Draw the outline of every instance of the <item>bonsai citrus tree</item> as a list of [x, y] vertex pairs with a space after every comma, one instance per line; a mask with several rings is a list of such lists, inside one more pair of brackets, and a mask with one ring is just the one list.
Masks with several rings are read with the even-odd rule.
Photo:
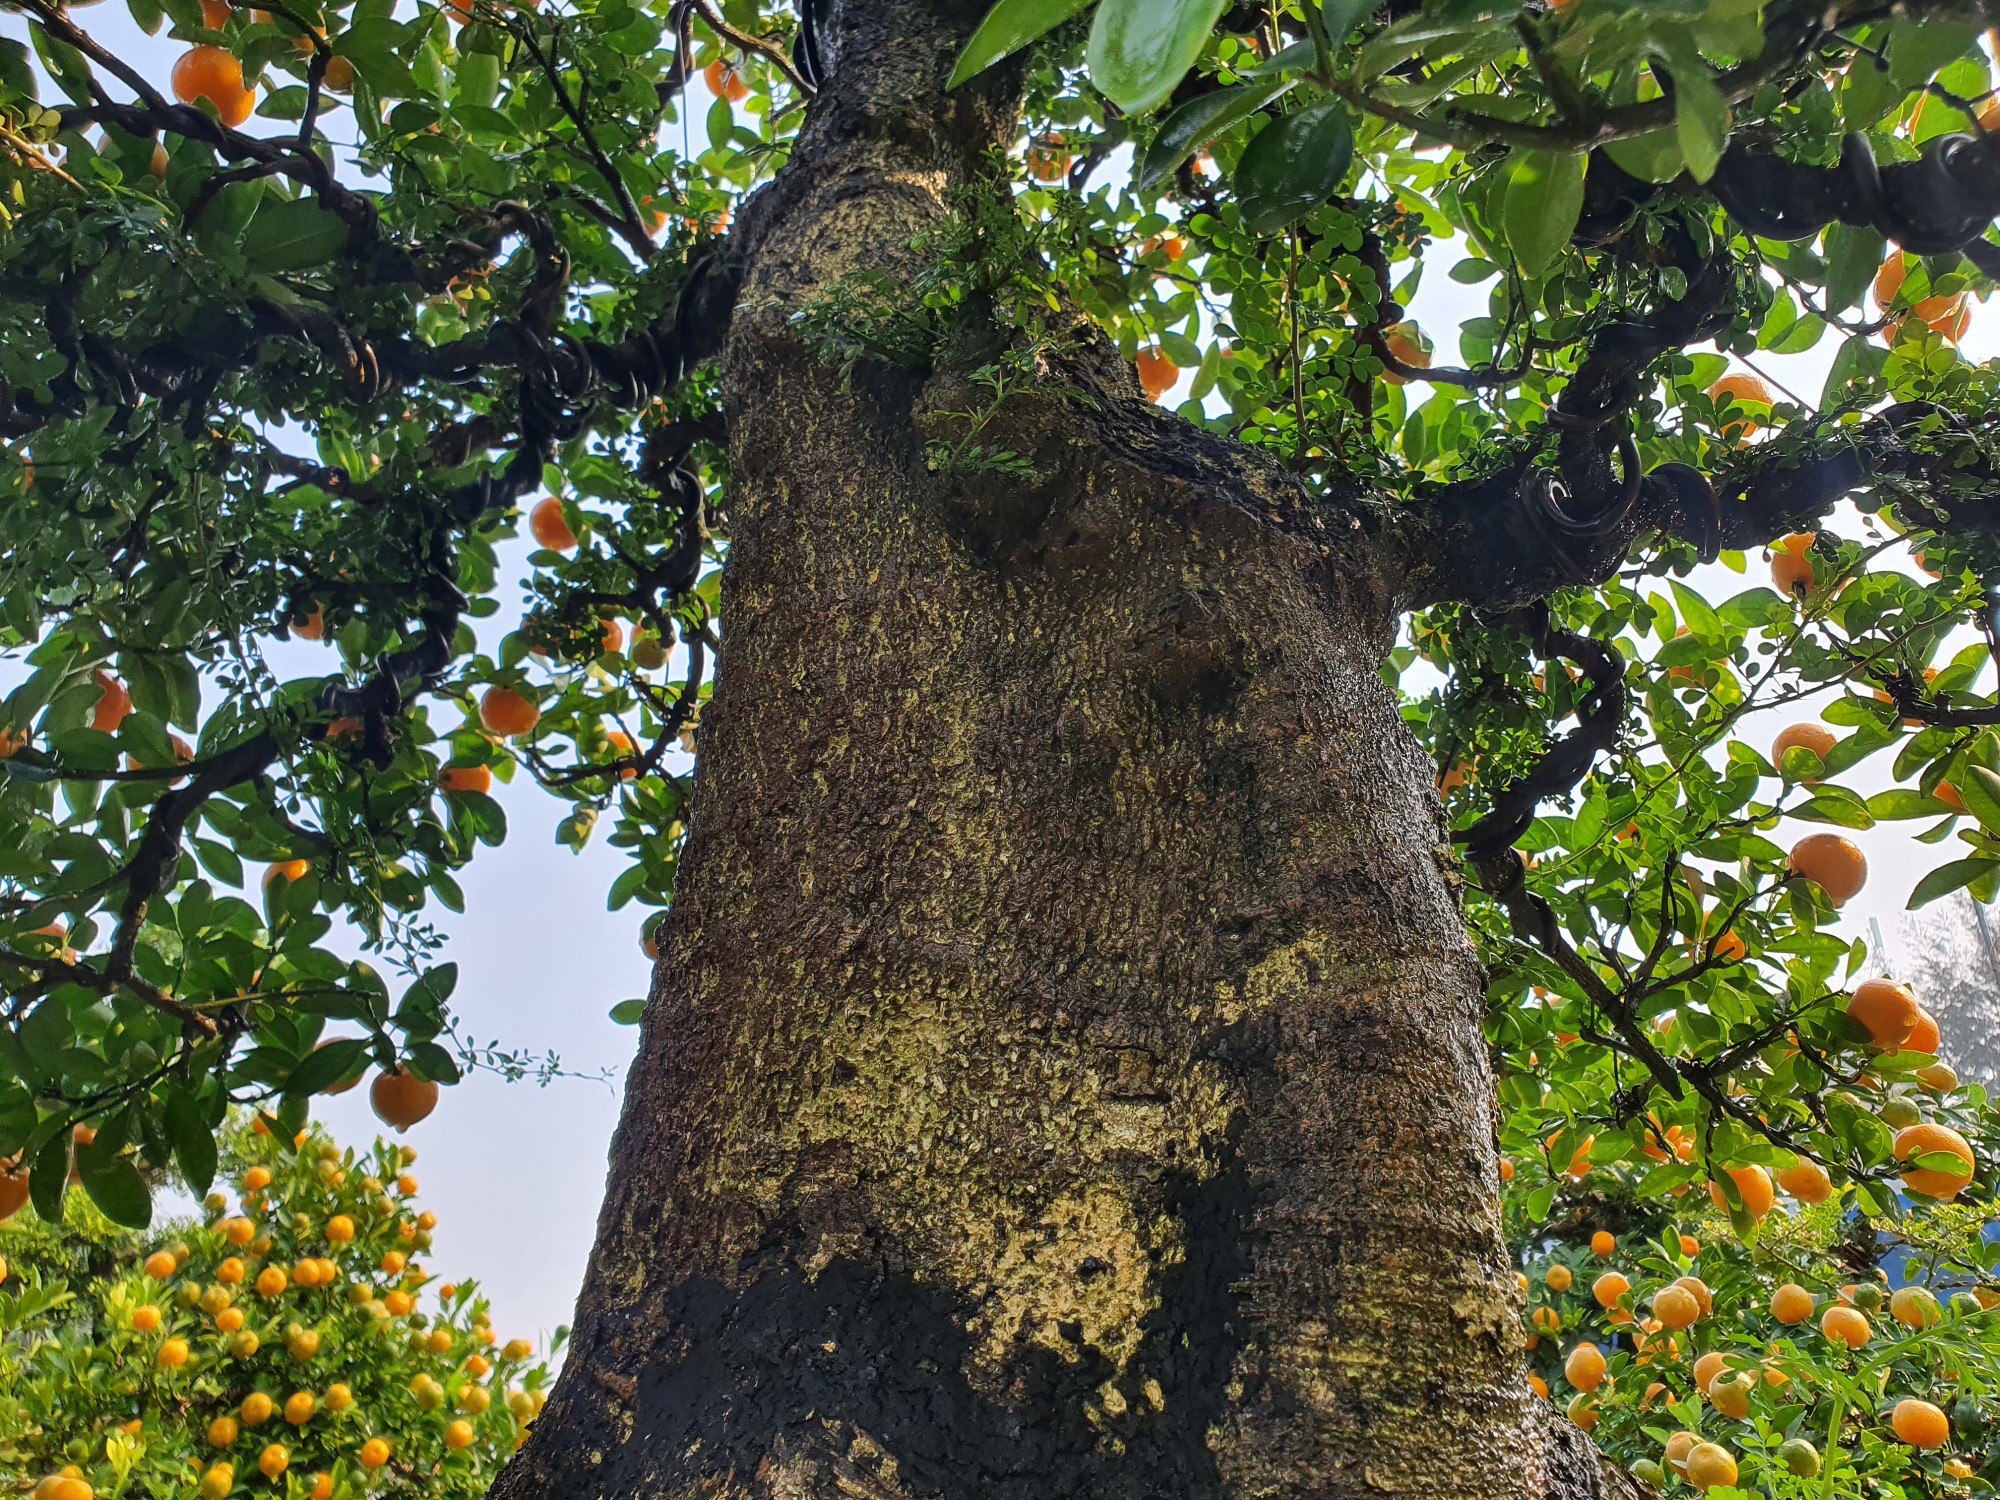
[[[1928, 866], [1912, 899], [2000, 890], [1996, 368], [1969, 357], [2000, 262], [1990, 7], [1955, 5], [1228, 0], [750, 0], [124, 3], [147, 42], [51, 0], [9, 0], [0, 250], [0, 629], [16, 670], [0, 721], [1, 1193], [54, 1217], [71, 1175], [115, 1219], [141, 1224], [166, 1163], [205, 1190], [232, 1102], [300, 1128], [316, 1096], [367, 1077], [385, 1120], [416, 1119], [480, 1052], [427, 911], [462, 905], [458, 871], [508, 831], [494, 787], [532, 779], [559, 800], [559, 842], [605, 837], [632, 855], [609, 893], [657, 959], [608, 1194], [564, 1380], [495, 1494], [1594, 1496], [1651, 1480], [1780, 1493], [1945, 1492], [1986, 1463], [1991, 1260], [1972, 1224], [1996, 1186], [1990, 1101], [1941, 1072], [1922, 1006], [1838, 920], [1869, 880], [1856, 830], [1903, 823]], [[517, 610], [500, 549], [524, 531], [530, 603]]]
[[0, 1468], [31, 1486], [36, 1500], [270, 1494], [317, 1500], [372, 1494], [482, 1495], [544, 1403], [547, 1372], [526, 1340], [498, 1341], [484, 1300], [472, 1284], [435, 1283], [416, 1257], [429, 1249], [433, 1216], [416, 1208], [412, 1149], [379, 1142], [370, 1154], [344, 1150], [316, 1131], [287, 1142], [267, 1130], [243, 1136], [231, 1160], [238, 1197], [210, 1194], [202, 1218], [150, 1239], [111, 1225], [80, 1198], [71, 1198], [63, 1226], [46, 1226], [30, 1210], [0, 1229], [8, 1276], [0, 1284]]

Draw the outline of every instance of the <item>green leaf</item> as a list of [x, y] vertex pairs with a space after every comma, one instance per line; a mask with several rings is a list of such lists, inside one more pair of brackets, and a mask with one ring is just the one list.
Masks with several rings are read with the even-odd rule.
[[1019, 49], [1031, 43], [1087, 7], [1093, 0], [999, 0], [981, 23], [961, 53], [946, 87], [953, 89]]
[[168, 1090], [163, 1111], [166, 1129], [180, 1171], [190, 1190], [198, 1195], [205, 1193], [214, 1180], [217, 1164], [217, 1146], [211, 1126], [192, 1095], [176, 1085]]
[[1828, 271], [1825, 284], [1827, 305], [1830, 312], [1839, 313], [1856, 304], [1870, 285], [1885, 256], [1887, 241], [1881, 233], [1866, 227], [1836, 223], [1826, 232], [1826, 252]]
[[15, 38], [0, 37], [0, 88], [24, 100], [32, 101], [39, 98], [35, 75], [26, 44]]
[[1518, 152], [1507, 181], [1503, 213], [1506, 237], [1525, 275], [1537, 277], [1552, 263], [1567, 244], [1578, 222], [1583, 200], [1585, 161], [1583, 153]]
[[1985, 857], [1971, 857], [1948, 863], [1930, 872], [1914, 887], [1906, 908], [1915, 910], [1964, 887], [1999, 869], [2000, 861]]
[[1699, 182], [1707, 182], [1713, 174], [1727, 142], [1731, 122], [1729, 109], [1706, 66], [1695, 60], [1670, 68], [1676, 89], [1676, 135], [1690, 174]]
[[242, 251], [255, 267], [268, 272], [298, 271], [326, 263], [346, 248], [349, 235], [348, 225], [310, 199], [267, 201], [252, 221]]
[[1177, 107], [1163, 120], [1134, 177], [1134, 185], [1143, 191], [1166, 179], [1185, 159], [1224, 131], [1243, 120], [1294, 86], [1294, 79], [1275, 79], [1261, 83], [1236, 85], [1211, 92]]
[[1959, 781], [1959, 788], [1967, 809], [1987, 831], [2000, 832], [2000, 775], [1982, 765], [1972, 764], [1967, 766]]
[[370, 1050], [367, 1040], [354, 1038], [339, 1038], [316, 1047], [290, 1074], [284, 1085], [285, 1091], [303, 1095], [319, 1094], [355, 1076], [365, 1066]]
[[71, 1139], [68, 1130], [59, 1130], [42, 1143], [30, 1159], [30, 1196], [37, 1213], [48, 1225], [59, 1225], [62, 1221], [62, 1200], [68, 1183]]
[[1681, 617], [1692, 632], [1705, 637], [1720, 633], [1721, 622], [1713, 609], [1703, 597], [1677, 580], [1669, 580]]
[[100, 1135], [97, 1141], [76, 1151], [76, 1163], [81, 1184], [92, 1200], [114, 1222], [137, 1230], [149, 1227], [153, 1216], [150, 1191], [130, 1156], [117, 1147], [108, 1151], [103, 1147], [108, 1135]]
[[1792, 810], [1792, 816], [1812, 821], [1824, 822], [1853, 829], [1865, 829], [1873, 826], [1874, 820], [1866, 806], [1856, 794], [1842, 787], [1824, 785], [1816, 795]]
[[627, 999], [619, 1002], [610, 1009], [609, 1016], [614, 1023], [622, 1025], [637, 1025], [642, 1018], [646, 1002], [642, 999]]
[[456, 1062], [446, 1050], [435, 1042], [423, 1041], [409, 1048], [406, 1057], [410, 1069], [425, 1080], [448, 1085], [457, 1083], [461, 1075]]
[[1341, 102], [1329, 100], [1285, 116], [1260, 132], [1244, 151], [1233, 177], [1233, 189], [1247, 227], [1259, 234], [1274, 234], [1301, 220], [1338, 191], [1351, 162], [1353, 150], [1352, 126]]
[[1197, 60], [1228, 0], [1101, 0], [1090, 31], [1086, 56], [1092, 83], [1127, 115], [1144, 114], [1166, 100]]
[[1643, 181], [1663, 184], [1673, 181], [1684, 169], [1686, 164], [1676, 126], [1666, 126], [1605, 144], [1603, 151], [1617, 166]]
[[1886, 51], [1889, 63], [1889, 79], [1899, 91], [1906, 92], [1924, 85], [1944, 66], [1965, 55], [1974, 48], [1978, 30], [1972, 26], [1950, 21], [1927, 21], [1899, 18], [1890, 22]]

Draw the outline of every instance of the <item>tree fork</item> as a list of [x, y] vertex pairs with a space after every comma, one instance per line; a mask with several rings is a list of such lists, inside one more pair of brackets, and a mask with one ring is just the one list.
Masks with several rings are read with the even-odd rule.
[[829, 77], [786, 173], [743, 217], [744, 284], [724, 362], [734, 460], [725, 657], [704, 725], [695, 819], [613, 1154], [612, 1183], [562, 1385], [495, 1496], [1577, 1496], [1609, 1493], [1590, 1444], [1530, 1396], [1518, 1360], [1519, 1297], [1501, 1236], [1480, 972], [1457, 912], [1452, 865], [1429, 770], [1379, 676], [1397, 605], [1370, 533], [1310, 509], [1282, 470], [1144, 404], [1126, 367], [1084, 332], [1043, 387], [1085, 389], [1089, 403], [1034, 393], [1009, 409], [1007, 441], [1035, 461], [1029, 481], [932, 472], [925, 447], [966, 397], [959, 374], [817, 364], [789, 318], [842, 274], [887, 270], [1012, 126], [1012, 101], [990, 80], [946, 96], [938, 86], [976, 15], [941, 0], [842, 6], [823, 25]]

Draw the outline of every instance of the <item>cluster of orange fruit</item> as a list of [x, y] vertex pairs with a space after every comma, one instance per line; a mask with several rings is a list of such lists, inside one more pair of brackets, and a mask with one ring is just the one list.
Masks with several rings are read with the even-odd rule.
[[[1636, 1402], [1641, 1412], [1687, 1393], [1727, 1422], [1748, 1423], [1759, 1387], [1780, 1391], [1796, 1378], [1811, 1383], [1811, 1373], [1778, 1341], [1764, 1355], [1719, 1346], [1733, 1337], [1758, 1338], [1753, 1319], [1743, 1313], [1721, 1319], [1712, 1346], [1689, 1360], [1678, 1336], [1716, 1317], [1714, 1293], [1702, 1278], [1688, 1271], [1663, 1280], [1641, 1304], [1629, 1275], [1608, 1265], [1591, 1280], [1583, 1309], [1566, 1317], [1560, 1301], [1579, 1281], [1570, 1263], [1554, 1257], [1542, 1267], [1541, 1282], [1555, 1299], [1531, 1309], [1524, 1344], [1531, 1354], [1570, 1323], [1595, 1316], [1630, 1340], [1632, 1385], [1645, 1384]], [[1832, 1353], [1850, 1353], [1867, 1345], [1879, 1332], [1869, 1314], [1885, 1309], [1904, 1338], [1938, 1327], [1945, 1313], [1935, 1294], [1920, 1286], [1904, 1286], [1888, 1295], [1878, 1281], [1848, 1284], [1822, 1298], [1789, 1280], [1772, 1291], [1767, 1309], [1779, 1335], [1813, 1319]], [[1737, 1458], [1727, 1445], [1683, 1430], [1668, 1440], [1658, 1458], [1633, 1465], [1637, 1476], [1660, 1486], [1673, 1473], [1700, 1491], [1737, 1482]], [[1596, 1342], [1578, 1341], [1562, 1352], [1562, 1379], [1572, 1390], [1566, 1413], [1586, 1432], [1596, 1429], [1606, 1401], [1617, 1395], [1607, 1354]], [[1937, 1403], [1906, 1395], [1887, 1412], [1887, 1425], [1898, 1442], [1929, 1452], [1951, 1443], [1951, 1421]], [[1794, 1438], [1776, 1448], [1776, 1462], [1794, 1475], [1817, 1473], [1821, 1459], [1810, 1443]], [[1591, 1237], [1590, 1256], [1607, 1263], [1620, 1253], [1617, 1237], [1601, 1229]], [[1983, 1288], [1960, 1294], [1970, 1313], [2000, 1306], [2000, 1291]], [[1683, 1233], [1678, 1236], [1679, 1263], [1692, 1265], [1702, 1252], [1698, 1240]], [[1528, 1375], [1535, 1394], [1553, 1400], [1549, 1384], [1539, 1373]], [[1527, 1274], [1515, 1273], [1524, 1297], [1533, 1291]], [[1969, 1467], [1955, 1460], [1955, 1473], [1970, 1473]]]
[[[298, 1133], [281, 1175], [260, 1164], [243, 1175], [237, 1212], [220, 1192], [208, 1196], [206, 1225], [183, 1242], [154, 1252], [142, 1262], [143, 1288], [111, 1299], [131, 1342], [126, 1357], [152, 1369], [156, 1392], [141, 1405], [216, 1409], [201, 1433], [210, 1458], [190, 1460], [202, 1500], [220, 1500], [238, 1491], [240, 1470], [283, 1485], [302, 1452], [324, 1467], [289, 1493], [319, 1500], [350, 1492], [339, 1475], [373, 1476], [388, 1468], [413, 1429], [407, 1413], [382, 1406], [364, 1412], [356, 1394], [369, 1340], [386, 1353], [401, 1337], [412, 1355], [458, 1361], [445, 1381], [425, 1369], [407, 1381], [407, 1396], [444, 1451], [461, 1454], [481, 1440], [476, 1424], [498, 1405], [516, 1447], [545, 1400], [540, 1388], [508, 1388], [505, 1381], [533, 1357], [533, 1345], [515, 1339], [498, 1348], [483, 1306], [472, 1306], [466, 1327], [454, 1327], [448, 1314], [464, 1301], [455, 1285], [441, 1287], [441, 1315], [429, 1318], [416, 1305], [429, 1276], [410, 1256], [429, 1248], [435, 1216], [406, 1210], [419, 1185], [406, 1171], [417, 1157], [411, 1148], [385, 1149], [378, 1170], [349, 1186], [350, 1174], [363, 1164], [330, 1142]], [[94, 1492], [80, 1468], [70, 1464], [41, 1480], [36, 1500], [90, 1500]], [[144, 1427], [144, 1411], [120, 1427], [135, 1435]], [[349, 1377], [320, 1384], [311, 1378], [317, 1369]]]

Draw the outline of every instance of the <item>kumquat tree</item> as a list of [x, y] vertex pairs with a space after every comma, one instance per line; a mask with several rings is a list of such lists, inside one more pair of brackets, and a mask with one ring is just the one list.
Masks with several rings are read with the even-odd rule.
[[235, 1198], [212, 1192], [199, 1222], [170, 1225], [152, 1237], [111, 1224], [82, 1196], [69, 1197], [60, 1227], [23, 1213], [0, 1228], [0, 1472], [34, 1500], [268, 1494], [299, 1500], [340, 1500], [374, 1493], [481, 1496], [543, 1407], [547, 1374], [527, 1340], [498, 1341], [476, 1287], [431, 1281], [416, 1257], [428, 1249], [435, 1217], [414, 1208], [413, 1149], [378, 1142], [372, 1154], [345, 1151], [321, 1134], [303, 1131], [288, 1145], [267, 1130], [257, 1139], [231, 1140]]
[[[1992, 0], [1390, 0], [816, 0], [448, 0], [125, 0], [123, 10], [4, 0], [0, 162], [0, 626], [9, 663], [0, 803], [0, 1189], [54, 1220], [70, 1176], [112, 1218], [138, 1225], [168, 1167], [205, 1192], [232, 1102], [299, 1129], [315, 1096], [368, 1076], [385, 1119], [416, 1119], [480, 1052], [427, 912], [460, 904], [457, 871], [506, 832], [494, 782], [532, 779], [562, 801], [561, 840], [611, 839], [656, 966], [574, 1337], [545, 1415], [490, 1493], [523, 1497], [1216, 1497], [1955, 1496], [2000, 1480], [1994, 1111], [1936, 1060], [1937, 1028], [1840, 910], [1868, 878], [1854, 831], [1903, 821], [1926, 864], [1911, 899], [2000, 893], [2000, 371], [1971, 357], [2000, 265]], [[524, 610], [495, 549], [521, 525], [535, 542]], [[1792, 710], [1776, 744], [1749, 716]]]

